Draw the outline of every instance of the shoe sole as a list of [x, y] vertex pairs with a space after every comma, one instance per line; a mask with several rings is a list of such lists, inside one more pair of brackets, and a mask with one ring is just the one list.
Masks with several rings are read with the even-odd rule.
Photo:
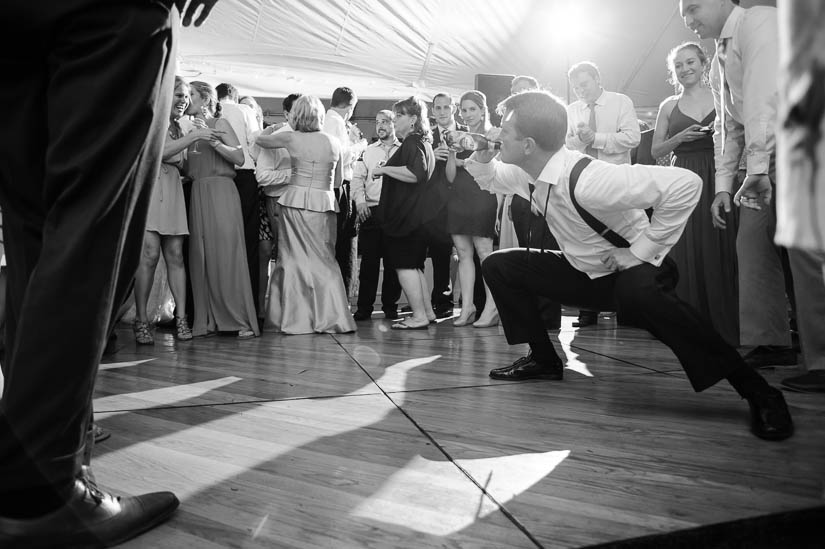
[[500, 377], [490, 372], [489, 377], [496, 380], [515, 381], [531, 380], [534, 379], [545, 380], [558, 381], [563, 380], [563, 375], [555, 374], [543, 374], [535, 376], [521, 377], [518, 378], [509, 376], [502, 376]]

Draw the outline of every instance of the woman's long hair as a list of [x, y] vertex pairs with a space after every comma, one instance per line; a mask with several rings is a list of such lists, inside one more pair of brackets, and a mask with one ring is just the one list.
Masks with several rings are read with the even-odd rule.
[[459, 110], [461, 105], [465, 100], [469, 100], [475, 103], [482, 112], [483, 115], [481, 133], [486, 134], [486, 132], [490, 130], [492, 126], [489, 120], [489, 112], [486, 95], [482, 92], [477, 90], [471, 90], [464, 93], [459, 100]]
[[221, 106], [218, 101], [217, 94], [214, 88], [206, 82], [198, 81], [193, 81], [189, 84], [191, 88], [196, 90], [201, 97], [205, 101], [204, 106], [213, 117], [218, 118], [221, 116]]
[[703, 47], [697, 42], [685, 42], [670, 50], [667, 56], [666, 61], [668, 72], [668, 83], [674, 86], [675, 92], [678, 94], [682, 93], [683, 87], [678, 80], [675, 69], [675, 57], [682, 51], [686, 49], [693, 49], [696, 53], [703, 67], [702, 71], [702, 84], [709, 86], [709, 74], [710, 64], [708, 61], [708, 56]]

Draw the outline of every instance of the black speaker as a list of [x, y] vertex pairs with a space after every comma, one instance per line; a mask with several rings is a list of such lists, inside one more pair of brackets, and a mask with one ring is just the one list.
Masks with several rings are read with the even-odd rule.
[[495, 126], [500, 126], [500, 116], [495, 112], [499, 102], [510, 96], [510, 87], [514, 75], [494, 74], [475, 74], [475, 89], [485, 94], [490, 112], [490, 122]]

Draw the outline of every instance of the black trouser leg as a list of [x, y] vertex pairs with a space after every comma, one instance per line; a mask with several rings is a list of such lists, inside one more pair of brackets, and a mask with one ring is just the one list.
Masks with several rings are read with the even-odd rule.
[[353, 203], [350, 198], [350, 181], [344, 181], [340, 189], [336, 189], [336, 195], [339, 205], [339, 211], [337, 215], [337, 232], [335, 248], [336, 259], [341, 271], [347, 295], [349, 296], [350, 285], [352, 274], [352, 241], [356, 234], [355, 223], [355, 208]]
[[[5, 13], [0, 30], [0, 71], [15, 75], [0, 87], [0, 101], [15, 108], [8, 110], [0, 127], [0, 149], [17, 151], [0, 159], [0, 189], [9, 268], [9, 308], [7, 322], [10, 345], [4, 365], [5, 391], [0, 404], [0, 501], [4, 493], [67, 484], [79, 473], [91, 411], [94, 382], [114, 308], [119, 305], [139, 262], [149, 196], [159, 168], [161, 150], [166, 132], [174, 79], [174, 36], [178, 23], [160, 3], [120, 3], [113, 5], [87, 0], [69, 0], [43, 9], [34, 4], [20, 4]], [[117, 105], [117, 116], [101, 116], [101, 105]]]
[[496, 251], [484, 262], [484, 273], [497, 304], [507, 340], [511, 344], [526, 343], [543, 345], [547, 338], [536, 303], [536, 296], [542, 296], [567, 305], [603, 310], [616, 310], [646, 329], [673, 350], [685, 370], [694, 389], [700, 392], [726, 377], [744, 363], [737, 353], [689, 305], [678, 298], [672, 288], [672, 278], [675, 268], [670, 261], [660, 267], [644, 264], [619, 273], [593, 279], [573, 268], [559, 252], [542, 252], [516, 249]]
[[242, 215], [244, 227], [244, 237], [250, 281], [253, 292], [256, 312], [259, 306], [258, 292], [260, 279], [258, 249], [259, 238], [260, 212], [258, 185], [255, 177], [254, 170], [247, 170], [237, 169], [234, 181], [240, 198]]
[[[529, 201], [515, 194], [511, 202], [511, 215], [519, 246], [523, 248], [531, 248], [549, 250], [559, 250], [558, 244], [549, 229], [543, 216], [534, 214], [531, 210]], [[539, 309], [546, 328], [554, 329], [561, 326], [561, 305], [541, 296], [538, 300]]]
[[[372, 216], [360, 224], [359, 231], [359, 250], [361, 254], [361, 260], [359, 270], [359, 287], [357, 305], [357, 310], [367, 314], [371, 314], [375, 302], [380, 269], [382, 238], [382, 232], [380, 227]], [[385, 270], [384, 276], [386, 277], [389, 271], [395, 270]]]
[[430, 236], [428, 240], [428, 254], [432, 260], [433, 278], [433, 288], [431, 294], [431, 302], [434, 309], [452, 309], [453, 305], [450, 275], [450, 268], [452, 249], [453, 245], [448, 234]]

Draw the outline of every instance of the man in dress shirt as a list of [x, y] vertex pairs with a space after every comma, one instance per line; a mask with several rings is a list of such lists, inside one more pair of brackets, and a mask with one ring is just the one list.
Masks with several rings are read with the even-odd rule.
[[[739, 268], [740, 337], [742, 346], [756, 346], [744, 359], [753, 367], [797, 364], [796, 355], [791, 344], [781, 253], [773, 241], [776, 224], [775, 204], [770, 204], [775, 182], [775, 129], [777, 118], [778, 44], [776, 8], [764, 6], [743, 9], [733, 0], [681, 0], [680, 7], [685, 24], [701, 38], [717, 39], [717, 49], [710, 72], [717, 116], [714, 136], [716, 175], [716, 196], [711, 208], [714, 225], [725, 228], [724, 212], [729, 212], [740, 156], [746, 165], [746, 177], [733, 202], [741, 206], [737, 242], [737, 253]], [[825, 305], [825, 294], [821, 291], [810, 294], [811, 289], [817, 288], [821, 273], [811, 267], [807, 252], [792, 250], [788, 251], [795, 292], [804, 306], [797, 309], [797, 324], [812, 327], [820, 341], [819, 348], [825, 346]]]
[[[491, 160], [495, 152], [479, 151], [465, 165], [481, 187], [491, 192], [513, 193], [529, 199], [543, 213], [560, 246], [561, 252], [517, 249], [495, 251], [483, 264], [484, 274], [499, 310], [509, 344], [529, 343], [530, 355], [489, 373], [495, 379], [516, 380], [536, 378], [562, 380], [563, 366], [542, 324], [536, 297], [543, 296], [567, 305], [617, 311], [673, 349], [695, 391], [701, 391], [726, 378], [751, 407], [752, 431], [759, 437], [774, 440], [790, 437], [794, 427], [781, 391], [769, 386], [701, 317], [690, 305], [680, 300], [672, 289], [676, 278], [675, 265], [665, 257], [680, 236], [700, 196], [702, 182], [698, 175], [686, 169], [643, 165], [615, 165], [594, 159], [581, 173], [574, 195], [581, 207], [631, 244], [618, 248], [588, 225], [572, 204], [569, 178], [575, 164], [587, 156], [564, 147], [567, 113], [561, 100], [545, 91], [515, 94], [502, 102], [503, 124], [497, 139], [502, 142], [500, 160]], [[654, 208], [649, 221], [644, 209]]]
[[254, 163], [250, 150], [254, 143], [255, 133], [260, 130], [255, 113], [249, 106], [238, 104], [238, 91], [232, 84], [222, 83], [215, 87], [221, 107], [221, 116], [229, 122], [239, 141], [244, 154], [244, 165], [235, 168], [236, 175], [234, 181], [240, 198], [244, 229], [244, 238], [251, 286], [256, 293], [254, 302], [258, 315], [263, 313], [258, 309], [260, 298], [257, 294], [259, 287], [258, 237], [260, 221], [259, 198]]
[[[273, 250], [277, 256], [278, 236], [278, 219], [280, 211], [278, 200], [290, 180], [292, 172], [290, 155], [285, 148], [267, 149], [254, 145], [251, 150], [256, 162], [255, 174], [256, 179], [263, 192], [265, 205], [272, 234]], [[299, 98], [301, 94], [289, 94], [282, 102], [283, 114], [286, 120], [285, 124], [278, 128], [271, 126], [260, 133], [264, 135], [294, 131], [290, 117], [291, 105]]]
[[[567, 74], [570, 84], [579, 99], [568, 106], [568, 128], [566, 138], [566, 146], [570, 149], [577, 150], [598, 159], [614, 164], [631, 164], [631, 151], [638, 146], [642, 139], [634, 106], [630, 98], [625, 95], [604, 90], [601, 84], [600, 72], [595, 64], [585, 61], [572, 66]], [[574, 326], [579, 327], [598, 324], [598, 312], [583, 310]]]
[[[376, 295], [381, 258], [386, 256], [386, 243], [384, 233], [373, 214], [380, 200], [383, 178], [371, 176], [376, 167], [383, 166], [401, 144], [396, 137], [393, 122], [394, 116], [391, 110], [382, 110], [377, 113], [375, 122], [378, 141], [368, 146], [354, 166], [351, 187], [352, 195], [359, 224], [359, 248], [362, 257], [359, 272], [359, 291], [357, 309], [353, 316], [356, 321], [369, 320], [371, 316]], [[389, 268], [385, 264], [383, 273], [382, 296], [382, 307], [386, 319], [392, 320], [398, 318], [397, 303], [401, 293], [401, 287], [395, 269]]]
[[341, 144], [342, 152], [342, 174], [343, 180], [340, 188], [336, 189], [339, 205], [336, 244], [336, 259], [340, 268], [348, 296], [352, 274], [352, 243], [356, 234], [355, 223], [355, 215], [350, 192], [350, 184], [353, 174], [354, 163], [366, 146], [366, 142], [354, 133], [357, 128], [348, 124], [357, 104], [358, 99], [354, 91], [347, 87], [339, 87], [334, 90], [331, 100], [331, 106], [326, 113], [323, 131], [337, 138]]

